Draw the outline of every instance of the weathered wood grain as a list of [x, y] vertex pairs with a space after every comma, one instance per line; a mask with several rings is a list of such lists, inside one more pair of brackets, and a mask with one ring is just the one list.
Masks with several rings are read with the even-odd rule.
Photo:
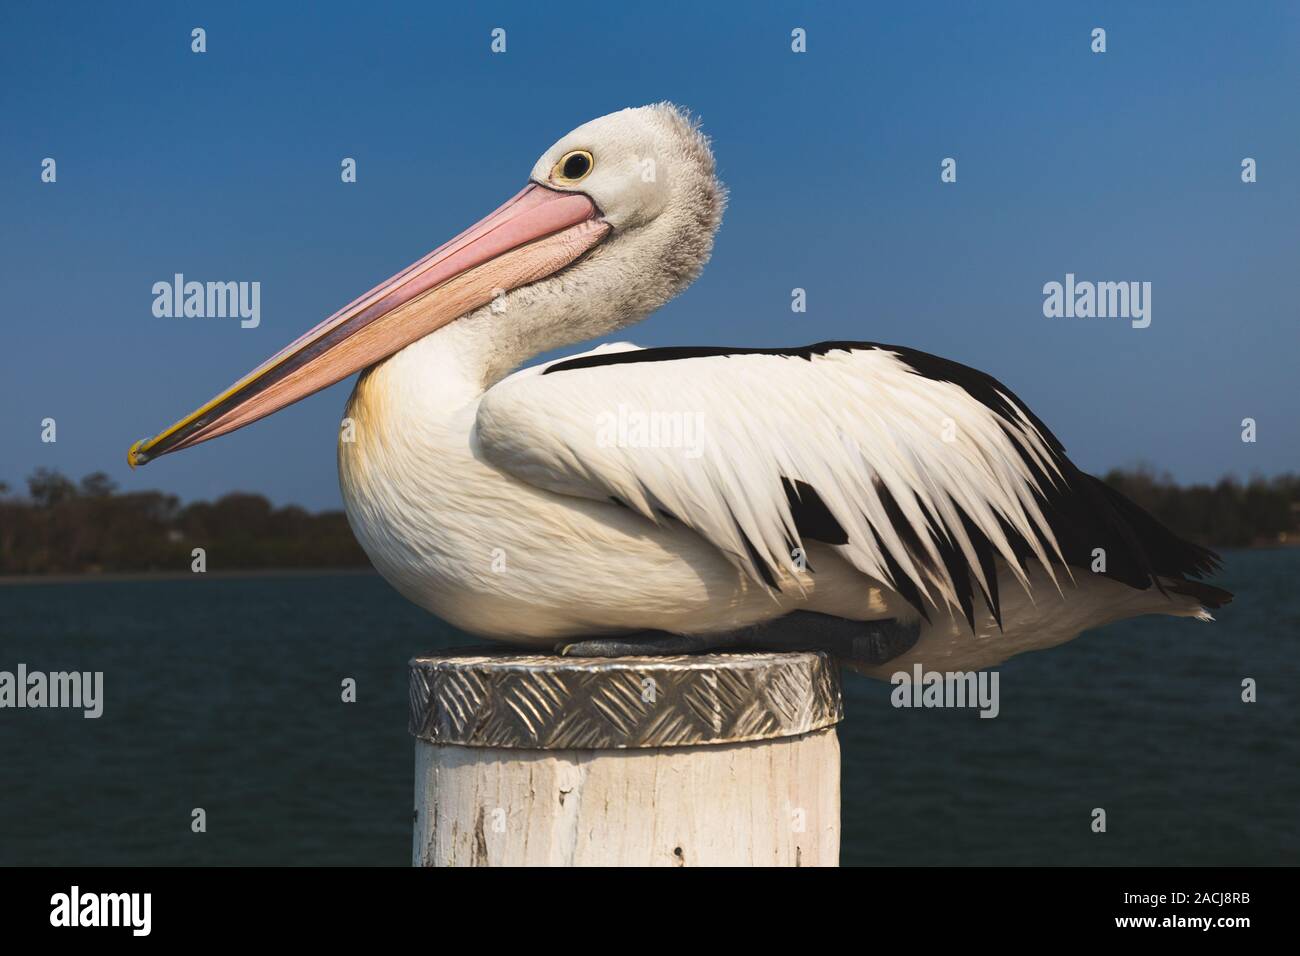
[[839, 857], [839, 745], [834, 728], [794, 737], [720, 745], [616, 750], [511, 750], [416, 743], [414, 864], [418, 866], [835, 866]]

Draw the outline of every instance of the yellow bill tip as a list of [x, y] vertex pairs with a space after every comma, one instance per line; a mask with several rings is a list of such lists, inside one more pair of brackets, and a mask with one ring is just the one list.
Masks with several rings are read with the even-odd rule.
[[144, 445], [148, 443], [148, 439], [141, 439], [134, 443], [131, 447], [128, 452], [127, 458], [129, 466], [134, 470], [137, 466], [149, 462], [149, 457], [140, 450]]

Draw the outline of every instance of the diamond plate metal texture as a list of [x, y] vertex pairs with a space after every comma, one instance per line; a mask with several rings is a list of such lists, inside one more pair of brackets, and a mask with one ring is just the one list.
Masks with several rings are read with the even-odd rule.
[[829, 656], [816, 652], [725, 654], [607, 659], [528, 655], [475, 647], [410, 661], [410, 733], [426, 742], [477, 747], [543, 749], [620, 749], [718, 744], [793, 736], [832, 726], [843, 718], [838, 668]]

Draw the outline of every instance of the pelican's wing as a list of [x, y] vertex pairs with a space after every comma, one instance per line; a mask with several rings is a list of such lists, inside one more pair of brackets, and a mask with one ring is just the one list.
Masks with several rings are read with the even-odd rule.
[[493, 465], [533, 485], [563, 494], [616, 502], [655, 522], [678, 519], [702, 535], [752, 578], [770, 588], [798, 587], [797, 560], [808, 540], [829, 544], [857, 569], [891, 586], [924, 614], [927, 603], [959, 609], [972, 623], [975, 589], [999, 620], [996, 562], [999, 557], [1026, 589], [1029, 563], [1039, 562], [1055, 582], [1063, 564], [1088, 569], [1103, 548], [1106, 575], [1144, 589], [1161, 577], [1213, 570], [1213, 554], [1176, 538], [1146, 513], [1070, 463], [1054, 436], [1012, 393], [987, 374], [921, 352], [873, 343], [833, 342], [797, 349], [642, 349], [620, 345], [516, 373], [488, 391], [477, 413], [476, 439], [483, 456]]

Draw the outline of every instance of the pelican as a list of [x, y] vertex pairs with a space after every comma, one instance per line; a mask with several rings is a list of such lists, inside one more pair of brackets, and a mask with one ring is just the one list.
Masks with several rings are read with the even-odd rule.
[[359, 371], [337, 448], [340, 485], [352, 530], [379, 572], [405, 597], [459, 628], [487, 638], [579, 656], [688, 653], [729, 647], [826, 648], [856, 670], [880, 678], [915, 666], [949, 671], [989, 668], [1019, 653], [1062, 644], [1089, 628], [1152, 612], [1205, 620], [1232, 595], [1197, 579], [1219, 568], [1215, 553], [1177, 537], [1137, 505], [1070, 463], [1060, 442], [1012, 392], [987, 374], [917, 350], [865, 341], [831, 341], [798, 348], [647, 348], [611, 343], [565, 359], [521, 367], [542, 352], [606, 336], [643, 319], [687, 287], [707, 263], [726, 202], [709, 141], [685, 110], [663, 103], [609, 114], [578, 127], [541, 154], [524, 189], [486, 218], [337, 312], [185, 418], [128, 451], [132, 467], [233, 431]]

